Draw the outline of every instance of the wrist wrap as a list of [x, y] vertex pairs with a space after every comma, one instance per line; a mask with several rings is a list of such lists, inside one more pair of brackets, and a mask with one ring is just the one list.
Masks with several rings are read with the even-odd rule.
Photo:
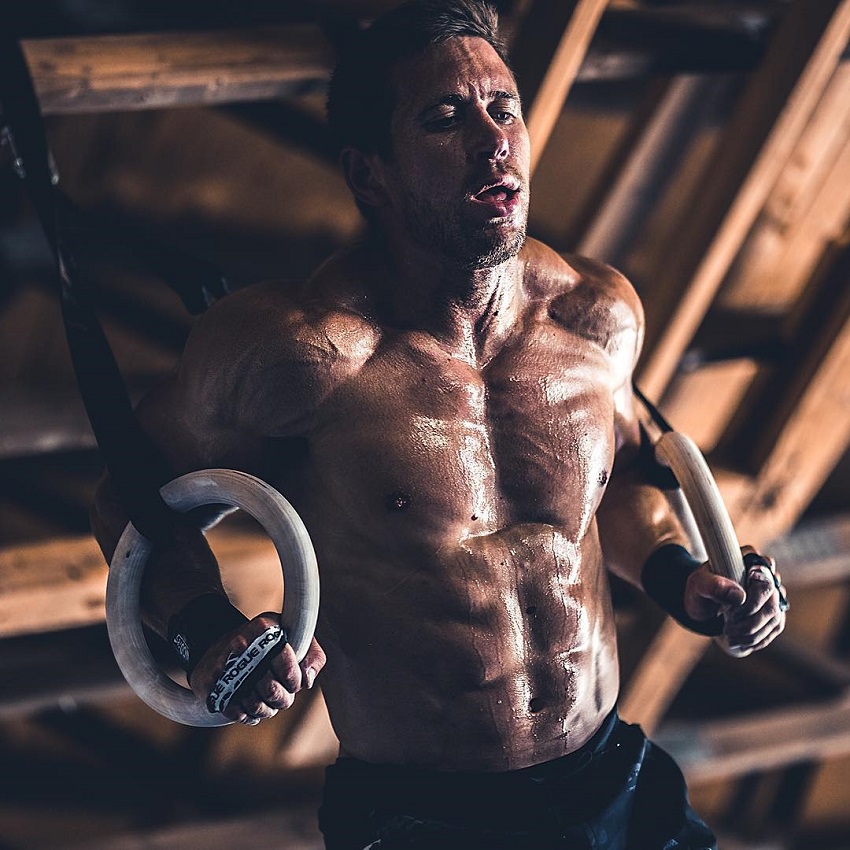
[[268, 628], [251, 643], [239, 656], [231, 655], [222, 673], [214, 685], [207, 699], [207, 707], [210, 713], [224, 712], [241, 687], [245, 686], [247, 689], [262, 677], [268, 668], [268, 662], [285, 647], [287, 640], [287, 632], [277, 624]]
[[222, 636], [245, 623], [249, 620], [223, 596], [217, 593], [207, 593], [195, 598], [169, 620], [167, 638], [187, 674], [191, 674], [206, 651]]
[[665, 544], [650, 555], [643, 567], [641, 579], [646, 593], [680, 624], [692, 631], [709, 636], [716, 636], [722, 634], [724, 623], [723, 617], [718, 615], [707, 620], [694, 620], [686, 612], [684, 606], [685, 587], [689, 576], [700, 567], [701, 563], [692, 557], [684, 547], [676, 544]]

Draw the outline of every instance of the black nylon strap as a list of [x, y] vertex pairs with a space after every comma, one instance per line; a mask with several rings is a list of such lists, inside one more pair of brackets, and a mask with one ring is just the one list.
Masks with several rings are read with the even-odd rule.
[[[640, 467], [648, 483], [662, 490], [678, 490], [680, 485], [671, 469], [658, 462], [655, 456], [654, 446], [644, 425], [639, 423], [641, 442], [639, 452], [639, 459]], [[674, 430], [655, 405], [642, 393], [637, 384], [633, 383], [633, 392], [645, 408], [655, 425], [665, 434]]]
[[73, 245], [75, 257], [83, 256], [86, 251], [107, 246], [111, 249], [120, 248], [123, 259], [134, 260], [146, 270], [154, 272], [178, 295], [187, 311], [194, 315], [202, 313], [213, 303], [230, 292], [228, 282], [215, 264], [181, 248], [152, 239], [144, 232], [123, 222], [115, 223], [112, 216], [99, 216], [82, 210], [56, 185], [53, 194], [58, 219], [61, 223], [60, 232], [64, 241]]
[[54, 195], [56, 182], [51, 165], [38, 102], [26, 62], [17, 39], [8, 33], [0, 37], [0, 96], [4, 118], [22, 168], [24, 181], [54, 256], [59, 281], [61, 305], [71, 356], [80, 390], [92, 428], [115, 487], [137, 529], [151, 540], [162, 540], [170, 534], [175, 516], [159, 496], [159, 489], [171, 476], [168, 464], [139, 427], [123, 380], [73, 259], [72, 251], [63, 238]]
[[664, 433], [668, 433], [674, 430], [655, 405], [644, 395], [635, 382], [632, 385], [634, 393], [644, 406], [649, 414], [652, 420], [659, 428]]

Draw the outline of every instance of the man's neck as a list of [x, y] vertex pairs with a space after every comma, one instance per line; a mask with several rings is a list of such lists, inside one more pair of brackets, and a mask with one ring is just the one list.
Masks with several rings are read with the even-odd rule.
[[494, 356], [511, 333], [518, 318], [523, 297], [522, 277], [523, 261], [519, 255], [493, 267], [480, 269], [464, 269], [418, 251], [405, 252], [403, 257], [389, 255], [389, 267], [381, 297], [383, 319], [395, 327], [423, 330], [433, 335], [457, 357], [481, 369]]

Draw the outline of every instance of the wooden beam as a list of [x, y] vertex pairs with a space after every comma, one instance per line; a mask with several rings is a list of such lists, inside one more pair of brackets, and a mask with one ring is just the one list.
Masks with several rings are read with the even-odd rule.
[[577, 76], [599, 22], [608, 4], [607, 0], [535, 0], [514, 43], [515, 65], [522, 88], [527, 124], [531, 141], [531, 171], [534, 172], [565, 102], [567, 95]]
[[[0, 639], [0, 675], [4, 684], [0, 692], [0, 718], [23, 716], [58, 705], [100, 701], [130, 695], [130, 690], [122, 676], [111, 651], [105, 627], [101, 625], [88, 628]], [[51, 607], [42, 610], [47, 616], [52, 608], [61, 607], [62, 596], [54, 596]]]
[[[0, 638], [100, 624], [105, 621], [105, 590], [108, 570], [96, 542], [90, 536], [26, 545], [0, 550]], [[280, 606], [280, 566], [273, 548], [267, 539], [257, 534], [234, 529], [212, 529], [209, 538], [226, 574], [232, 565], [234, 604], [260, 610], [267, 604]]]
[[[834, 235], [837, 222], [846, 222], [847, 200], [844, 190], [850, 175], [846, 149], [848, 110], [848, 66], [841, 66], [836, 72], [792, 156], [770, 196], [760, 232], [770, 238], [760, 240], [760, 255], [751, 263], [740, 262], [741, 274], [731, 293], [724, 285], [724, 307], [781, 310], [799, 295], [805, 280], [802, 264], [815, 265], [812, 257], [823, 252], [826, 234]], [[663, 400], [665, 414], [705, 449], [712, 448], [727, 427], [757, 371], [755, 362], [711, 364], [690, 375], [679, 375]], [[850, 529], [842, 518], [812, 523], [770, 543], [769, 550], [778, 560], [785, 582], [794, 592], [794, 588], [845, 581], [850, 573]], [[692, 668], [696, 649], [689, 644], [678, 655], [673, 625], [667, 626], [655, 645], [664, 655], [637, 673], [634, 682], [646, 675], [660, 674], [651, 681], [641, 681], [638, 691], [652, 693], [647, 720], [651, 725], [659, 721], [676, 690]], [[754, 480], [741, 487], [736, 495], [728, 494], [728, 504], [746, 505], [754, 490]], [[739, 525], [740, 536], [768, 540], [772, 533]], [[750, 417], [761, 417], [766, 399], [752, 408]], [[823, 468], [806, 491], [811, 495], [824, 475]], [[800, 368], [799, 357], [790, 356], [795, 369]], [[778, 384], [785, 386], [792, 380], [786, 375]], [[783, 492], [773, 492], [780, 503], [784, 498]], [[820, 423], [814, 421], [812, 430], [820, 431]], [[670, 687], [666, 700], [660, 691]], [[844, 391], [837, 385], [834, 392], [839, 396]], [[775, 414], [777, 403], [770, 403]]]
[[799, 296], [828, 243], [840, 237], [850, 216], [850, 199], [844, 190], [850, 181], [850, 64], [844, 63], [838, 66], [810, 120], [800, 137], [787, 166], [780, 175], [719, 297], [724, 309], [761, 310], [779, 314], [790, 308]]
[[782, 637], [763, 651], [763, 660], [782, 670], [783, 674], [792, 677], [808, 686], [807, 690], [820, 694], [835, 696], [847, 692], [850, 687], [850, 665], [841, 660], [831, 653], [815, 647], [811, 643], [796, 639], [784, 633]]
[[771, 554], [776, 558], [785, 583], [791, 588], [806, 587], [842, 582], [850, 578], [850, 515], [845, 514], [827, 518], [806, 521], [787, 534], [772, 541], [770, 545]]
[[702, 657], [709, 645], [711, 639], [686, 630], [672, 619], [668, 618], [663, 622], [623, 691], [620, 701], [620, 713], [626, 721], [639, 724], [651, 736], [687, 676]]
[[727, 359], [702, 365], [690, 373], [679, 373], [671, 383], [663, 399], [663, 411], [665, 416], [675, 427], [693, 439], [704, 453], [710, 453], [722, 438], [731, 420], [735, 415], [753, 382], [759, 374], [760, 365], [753, 357]]
[[529, 109], [527, 122], [531, 144], [531, 172], [534, 172], [577, 75], [603, 13], [609, 0], [579, 0], [575, 3], [568, 25], [562, 35], [540, 87]]
[[99, 549], [92, 538], [57, 540], [0, 551], [0, 638], [94, 624], [104, 621], [104, 599], [107, 568]]
[[773, 186], [833, 74], [850, 35], [850, 0], [830, 0], [811, 4], [797, 0], [788, 9], [770, 43], [767, 55], [743, 94], [710, 163], [693, 205], [700, 215], [679, 232], [664, 271], [647, 303], [647, 357], [640, 374], [640, 383], [650, 397], [661, 396]]
[[[691, 287], [658, 342], [640, 381], [649, 394], [660, 395], [758, 212], [793, 147], [804, 134], [805, 124], [827, 86], [850, 29], [850, 3], [819, 4], [816, 10], [799, 2], [790, 8], [761, 70], [756, 74], [737, 111], [714, 165], [708, 169], [708, 185], [701, 200], [708, 205], [708, 218], [699, 223], [698, 232], [714, 219], [715, 230], [684, 239], [685, 253], [696, 259]], [[803, 510], [847, 444], [846, 412], [839, 400], [847, 395], [840, 369], [847, 369], [842, 334], [830, 335], [834, 343], [821, 369], [809, 362], [805, 378], [821, 375], [807, 390], [796, 384], [796, 398], [787, 402], [802, 418], [786, 412], [787, 430], [772, 435], [774, 450], [762, 445], [764, 464], [752, 480], [741, 479], [735, 495], [727, 500], [741, 540], [761, 545], [786, 530]], [[630, 716], [652, 730], [708, 644], [707, 640], [685, 632], [668, 620], [661, 628], [624, 693], [623, 703]], [[672, 260], [673, 273], [666, 280], [670, 298], [672, 278], [679, 276], [679, 286], [688, 279], [682, 253]], [[737, 168], [742, 174], [740, 193], [733, 178]], [[829, 408], [824, 401], [833, 394], [838, 406]], [[732, 164], [724, 170], [724, 157], [731, 156]], [[837, 427], [824, 430], [822, 423], [828, 421]], [[655, 304], [655, 323], [662, 313]], [[759, 129], [751, 134], [748, 129], [751, 122]], [[768, 516], [768, 504], [775, 517]]]
[[[741, 535], [747, 535], [754, 522], [762, 539], [770, 539], [785, 532], [801, 513], [844, 452], [850, 438], [850, 424], [847, 420], [848, 366], [850, 352], [850, 232], [826, 254], [794, 310], [783, 321], [783, 336], [787, 340], [785, 356], [750, 395], [739, 413], [740, 425], [725, 438], [739, 451], [738, 464], [748, 464], [755, 473], [754, 487], [732, 509], [738, 518]], [[771, 417], [763, 417], [764, 405], [769, 405]]]
[[243, 100], [259, 100], [286, 97], [326, 83], [333, 61], [333, 51], [316, 25], [290, 25], [239, 30], [98, 36], [24, 41], [23, 45], [44, 114], [107, 111], [222, 103]]
[[631, 243], [642, 226], [686, 146], [685, 137], [690, 136], [698, 125], [697, 116], [716, 87], [716, 80], [692, 75], [682, 75], [656, 87], [650, 94], [647, 106], [639, 110], [620, 143], [590, 199], [577, 229], [579, 237], [568, 241], [577, 245], [576, 252], [619, 267]]
[[[740, 541], [762, 547], [789, 529], [812, 499], [850, 443], [850, 289], [845, 281], [850, 275], [850, 251], [849, 247], [836, 271], [843, 274], [844, 287], [840, 301], [826, 318], [831, 330], [823, 327], [822, 346], [809, 352], [807, 360], [795, 365], [795, 377], [785, 399], [776, 400], [782, 423], [780, 431], [769, 433], [770, 447], [756, 476], [727, 501]], [[623, 701], [624, 715], [651, 729], [657, 724], [678, 689], [708, 644], [704, 638], [684, 632], [670, 620], [664, 623], [629, 685]]]
[[819, 704], [760, 712], [754, 716], [735, 719], [666, 724], [655, 732], [655, 739], [676, 758], [689, 782], [695, 783], [774, 768], [805, 760], [833, 759], [850, 754], [850, 695], [844, 695], [837, 699]]
[[230, 850], [248, 843], [247, 836], [274, 836], [272, 843], [288, 850], [322, 850], [324, 845], [316, 824], [315, 805], [282, 808], [278, 805], [237, 818], [216, 818], [153, 829], [149, 828], [86, 842], [86, 850], [183, 850], [194, 847], [206, 850]]
[[[24, 40], [24, 46], [44, 115], [125, 110], [278, 99], [325, 87], [335, 54], [316, 25], [290, 24], [227, 30], [77, 36]], [[582, 82], [631, 78], [658, 73], [684, 73], [745, 71], [756, 65], [763, 43], [736, 20], [736, 11], [729, 12], [727, 26], [704, 26], [698, 15], [680, 22], [673, 38], [644, 33], [634, 38], [635, 27], [621, 26], [616, 37], [588, 52], [574, 76]], [[634, 18], [634, 9], [628, 4], [615, 3], [610, 16]], [[651, 31], [653, 16], [646, 18]]]
[[[664, 621], [634, 672], [621, 698], [620, 708], [622, 716], [632, 722], [638, 722], [650, 733], [658, 726], [680, 686], [709, 646], [710, 640], [687, 631], [670, 619]], [[845, 581], [850, 577], [850, 515], [807, 523], [770, 543], [769, 551], [777, 560], [785, 583], [792, 593], [795, 589]], [[817, 668], [831, 671], [832, 679], [837, 682], [843, 674], [843, 666], [826, 662]], [[727, 503], [731, 503], [739, 498], [732, 488], [720, 486]], [[805, 650], [789, 644], [788, 655], [800, 658]], [[742, 492], [750, 492], [752, 481], [741, 483], [736, 489]], [[782, 644], [788, 646], [789, 640], [783, 635]], [[776, 652], [782, 654], [782, 647], [777, 647]]]

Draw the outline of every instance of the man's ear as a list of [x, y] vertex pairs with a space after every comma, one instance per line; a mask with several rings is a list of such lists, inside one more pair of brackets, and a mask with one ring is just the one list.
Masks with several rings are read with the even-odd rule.
[[372, 207], [379, 207], [384, 205], [387, 199], [383, 180], [383, 171], [380, 160], [377, 154], [365, 154], [357, 148], [347, 147], [340, 152], [340, 163], [344, 177], [351, 192], [360, 203]]

